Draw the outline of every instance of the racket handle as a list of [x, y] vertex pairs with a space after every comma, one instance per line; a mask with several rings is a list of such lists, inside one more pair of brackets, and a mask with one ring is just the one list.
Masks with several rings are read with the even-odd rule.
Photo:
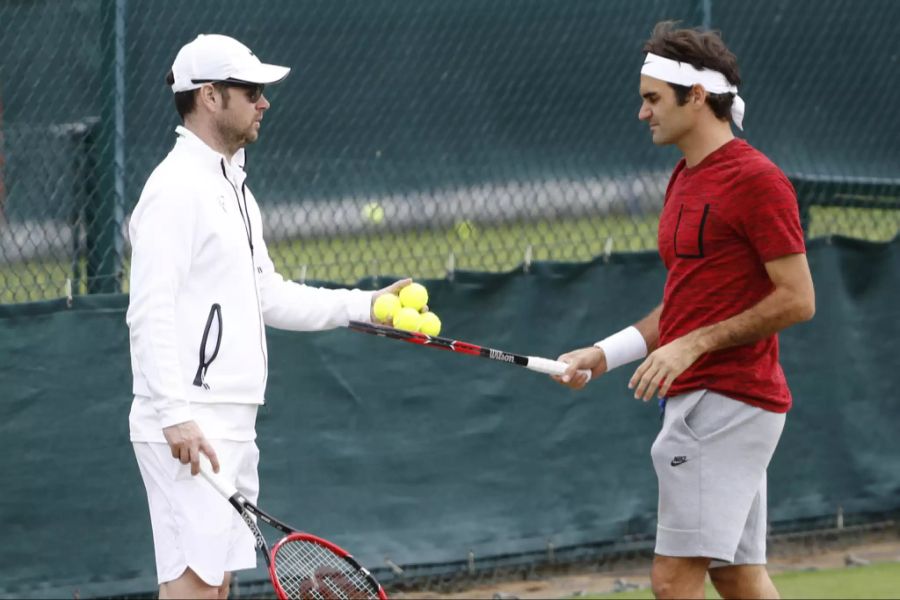
[[[570, 366], [566, 363], [559, 361], [538, 357], [529, 356], [527, 368], [539, 372], [551, 375], [563, 375]], [[577, 372], [586, 376], [589, 382], [591, 378], [591, 370], [582, 369]]]
[[231, 498], [237, 491], [235, 487], [225, 481], [218, 475], [214, 471], [211, 463], [205, 454], [201, 453], [199, 460], [200, 474], [221, 494], [227, 499]]

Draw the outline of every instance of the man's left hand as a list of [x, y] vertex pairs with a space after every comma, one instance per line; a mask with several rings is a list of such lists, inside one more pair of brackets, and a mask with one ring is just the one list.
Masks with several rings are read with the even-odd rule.
[[[392, 284], [377, 291], [372, 294], [370, 308], [370, 320], [373, 322], [378, 323], [382, 321], [377, 320], [372, 310], [375, 302], [379, 296], [390, 293], [398, 295], [400, 290], [414, 281], [410, 277], [397, 281]], [[427, 310], [427, 306], [422, 309], [423, 312]]]
[[690, 367], [703, 353], [699, 348], [697, 343], [689, 336], [677, 339], [653, 351], [636, 370], [629, 383], [629, 388], [635, 390], [635, 398], [649, 401], [658, 390], [659, 397], [666, 397], [669, 389], [674, 380]]

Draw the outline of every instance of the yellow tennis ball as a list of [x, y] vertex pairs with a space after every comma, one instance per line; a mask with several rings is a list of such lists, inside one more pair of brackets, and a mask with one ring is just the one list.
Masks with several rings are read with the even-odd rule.
[[418, 283], [411, 283], [400, 290], [399, 298], [403, 306], [415, 309], [416, 311], [420, 311], [428, 302], [428, 293], [425, 287]]
[[387, 322], [391, 321], [396, 312], [401, 308], [401, 303], [399, 297], [391, 293], [381, 295], [374, 301], [373, 310], [374, 316], [380, 321]]
[[367, 220], [373, 223], [378, 224], [382, 222], [384, 218], [384, 209], [378, 202], [371, 202], [364, 205], [361, 212], [363, 217]]
[[475, 224], [467, 220], [459, 221], [455, 226], [455, 231], [460, 239], [465, 240], [475, 236], [477, 232]]
[[420, 332], [430, 336], [438, 336], [441, 330], [441, 322], [438, 316], [432, 312], [427, 312], [421, 315], [421, 321], [419, 327]]
[[416, 309], [409, 307], [403, 307], [397, 311], [393, 318], [393, 325], [395, 328], [413, 332], [417, 332], [419, 329], [421, 319], [421, 315]]

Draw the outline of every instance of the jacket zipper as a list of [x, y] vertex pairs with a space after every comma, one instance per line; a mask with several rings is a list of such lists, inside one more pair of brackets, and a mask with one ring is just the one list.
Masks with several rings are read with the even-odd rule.
[[[267, 356], [265, 351], [264, 334], [264, 326], [261, 313], [261, 305], [256, 277], [255, 252], [252, 240], [252, 225], [247, 207], [246, 192], [246, 183], [244, 182], [241, 187], [241, 194], [238, 193], [237, 189], [228, 177], [225, 168], [224, 159], [220, 164], [223, 176], [225, 178], [235, 195], [237, 205], [240, 213], [243, 226], [247, 235], [248, 243], [251, 255], [251, 267], [253, 275], [255, 297], [257, 301], [257, 312], [259, 327], [258, 326], [260, 348], [264, 363], [263, 382], [266, 380], [267, 364]], [[241, 195], [243, 195], [243, 208], [241, 205]]]
[[[194, 386], [202, 387], [208, 390], [210, 386], [205, 383], [206, 374], [209, 367], [216, 358], [220, 348], [222, 337], [222, 329], [223, 323], [220, 304], [214, 303], [211, 307], [203, 333], [199, 348], [199, 364], [193, 382]], [[206, 357], [206, 349], [210, 332], [214, 318], [218, 321], [217, 336], [215, 348], [208, 360]]]

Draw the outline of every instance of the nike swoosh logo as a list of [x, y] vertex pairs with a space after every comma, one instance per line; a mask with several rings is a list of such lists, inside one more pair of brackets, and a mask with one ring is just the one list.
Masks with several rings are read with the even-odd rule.
[[670, 464], [671, 466], [676, 467], [687, 462], [687, 460], [688, 460], [686, 456], [677, 456], [672, 459], [672, 460]]

